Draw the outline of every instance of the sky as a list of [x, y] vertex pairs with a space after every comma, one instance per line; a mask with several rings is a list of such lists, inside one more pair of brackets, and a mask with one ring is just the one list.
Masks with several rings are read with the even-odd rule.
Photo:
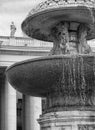
[[13, 20], [14, 22], [14, 23], [17, 29], [15, 35], [16, 36], [22, 36], [21, 24], [22, 22], [26, 17], [30, 10], [43, 0], [0, 0], [0, 36], [9, 36], [10, 34], [10, 25]]

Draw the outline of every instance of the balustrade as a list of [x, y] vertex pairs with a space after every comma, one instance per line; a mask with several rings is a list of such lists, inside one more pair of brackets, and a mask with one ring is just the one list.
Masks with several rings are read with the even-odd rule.
[[45, 42], [31, 39], [25, 38], [15, 38], [17, 37], [13, 38], [7, 38], [6, 40], [4, 36], [2, 39], [0, 37], [0, 46], [12, 46], [25, 47], [23, 46], [28, 47], [52, 47], [52, 43], [48, 42]]

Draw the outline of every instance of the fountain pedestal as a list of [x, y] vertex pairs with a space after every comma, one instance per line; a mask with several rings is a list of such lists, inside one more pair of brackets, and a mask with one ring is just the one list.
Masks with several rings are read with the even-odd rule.
[[45, 107], [43, 114], [44, 115], [41, 115], [39, 120], [38, 121], [41, 127], [41, 130], [94, 130], [95, 128], [95, 100], [94, 81], [94, 66], [92, 65], [94, 62], [94, 57], [89, 55], [91, 57], [89, 57], [85, 55], [74, 55], [70, 57], [72, 58], [66, 58], [69, 56], [65, 56], [61, 62], [62, 62], [62, 66], [60, 65], [61, 72], [60, 73], [58, 77], [58, 78], [47, 92]]
[[63, 111], [59, 112], [53, 112], [42, 115], [38, 121], [40, 123], [41, 129], [42, 130], [95, 130], [95, 112], [91, 111]]

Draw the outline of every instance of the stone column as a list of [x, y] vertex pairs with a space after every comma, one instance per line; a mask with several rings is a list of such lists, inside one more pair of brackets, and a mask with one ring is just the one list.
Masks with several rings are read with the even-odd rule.
[[38, 120], [40, 113], [41, 115], [41, 98], [35, 97], [24, 95], [23, 96], [23, 130], [40, 130], [40, 125], [38, 123], [37, 118]]
[[12, 87], [6, 80], [4, 84], [3, 83], [2, 92], [2, 96], [1, 94], [2, 97], [1, 106], [2, 104], [1, 109], [1, 113], [2, 111], [1, 116], [1, 130], [16, 130], [16, 124], [17, 126], [16, 122], [17, 118], [16, 120], [16, 90], [13, 88]]
[[5, 109], [4, 101], [4, 88], [3, 90], [4, 86], [3, 88], [4, 81], [3, 83], [4, 79], [3, 74], [0, 74], [0, 130], [3, 130], [4, 128], [4, 107]]

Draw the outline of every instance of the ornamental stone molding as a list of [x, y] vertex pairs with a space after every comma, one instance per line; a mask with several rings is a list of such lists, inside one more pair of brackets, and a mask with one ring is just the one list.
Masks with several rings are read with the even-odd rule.
[[47, 10], [52, 8], [55, 9], [53, 8], [67, 7], [71, 7], [82, 6], [86, 6], [90, 9], [91, 8], [95, 8], [95, 1], [93, 0], [48, 0], [43, 2], [42, 1], [39, 5], [38, 3], [38, 6], [37, 6], [31, 10], [28, 16], [32, 15], [38, 12], [43, 11], [47, 9]]
[[[88, 112], [83, 111], [77, 112], [79, 111], [65, 111], [63, 112], [54, 112], [46, 114], [45, 113], [42, 117], [41, 115], [39, 120], [38, 118], [38, 121], [41, 127], [41, 130], [95, 130], [95, 115], [93, 115], [92, 116], [91, 111], [86, 111]], [[83, 124], [79, 123], [81, 122], [85, 122]], [[89, 113], [91, 117], [90, 119], [89, 117]]]
[[91, 125], [80, 125], [78, 126], [78, 130], [95, 130], [95, 125], [93, 124]]
[[52, 42], [53, 40], [51, 35], [51, 31], [53, 27], [55, 27], [58, 23], [63, 22], [71, 22], [82, 23], [86, 24], [87, 27], [88, 25], [89, 30], [87, 36], [87, 40], [90, 40], [95, 38], [95, 5], [95, 1], [94, 0], [90, 1], [92, 0], [48, 0], [41, 3], [30, 11], [28, 16], [27, 17], [23, 22], [21, 27], [22, 27], [23, 32], [30, 37], [40, 40], [45, 41]]

